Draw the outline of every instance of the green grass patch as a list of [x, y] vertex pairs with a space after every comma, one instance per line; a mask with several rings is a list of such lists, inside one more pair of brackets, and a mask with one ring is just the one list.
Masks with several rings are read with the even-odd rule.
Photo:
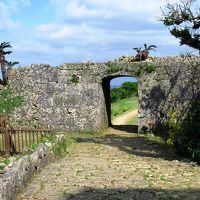
[[165, 140], [162, 138], [158, 136], [156, 136], [153, 134], [144, 134], [143, 136], [149, 141], [150, 141], [162, 144], [166, 144]]
[[130, 97], [132, 98], [128, 98], [120, 100], [111, 104], [111, 115], [112, 119], [115, 117], [125, 113], [131, 112], [130, 111], [138, 109], [138, 97]]
[[129, 121], [128, 121], [127, 125], [137, 125], [138, 123], [138, 116], [135, 117]]

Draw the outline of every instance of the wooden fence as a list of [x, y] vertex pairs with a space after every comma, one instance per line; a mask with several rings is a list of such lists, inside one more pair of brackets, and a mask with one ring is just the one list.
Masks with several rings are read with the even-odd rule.
[[27, 146], [34, 144], [38, 144], [41, 140], [41, 139], [47, 135], [51, 135], [54, 133], [50, 130], [42, 129], [17, 129], [9, 128], [8, 125], [8, 117], [5, 115], [0, 115], [0, 154], [7, 154], [20, 153], [24, 151]]

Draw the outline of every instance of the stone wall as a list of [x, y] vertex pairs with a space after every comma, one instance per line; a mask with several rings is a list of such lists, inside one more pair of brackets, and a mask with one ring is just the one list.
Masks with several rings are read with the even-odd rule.
[[[81, 63], [69, 63], [56, 67], [52, 67], [48, 65], [31, 65], [30, 67], [18, 68], [14, 70], [9, 78], [9, 83], [16, 93], [24, 96], [25, 101], [22, 107], [15, 112], [13, 116], [13, 120], [31, 121], [31, 123], [39, 123], [47, 125], [52, 128], [70, 131], [97, 131], [108, 126], [110, 119], [109, 84], [110, 80], [114, 77], [125, 76], [133, 76], [139, 80], [139, 120], [138, 124], [140, 133], [148, 130], [150, 124], [156, 124], [156, 130], [162, 130], [163, 124], [166, 120], [167, 114], [170, 109], [177, 109], [184, 112], [188, 107], [193, 99], [199, 94], [200, 66], [200, 57], [189, 58], [173, 57], [167, 57], [161, 58], [150, 59], [146, 61], [138, 62], [133, 62], [126, 59], [121, 59], [110, 62], [100, 63], [93, 62]], [[147, 65], [156, 65], [156, 72], [148, 73], [138, 76], [137, 70], [139, 66], [144, 66]]]
[[11, 165], [6, 167], [5, 171], [1, 177], [0, 178], [0, 199], [3, 200], [14, 200], [17, 194], [21, 191], [22, 191], [36, 171], [40, 170], [48, 163], [54, 159], [54, 155], [52, 150], [47, 146], [43, 145], [45, 144], [40, 144], [38, 148], [35, 151], [35, 152], [29, 155], [24, 156], [18, 160], [14, 161]]
[[170, 111], [177, 111], [179, 118], [184, 118], [184, 116], [189, 110], [191, 106], [200, 96], [200, 58], [195, 57], [189, 58], [173, 57], [175, 58], [157, 58], [154, 63], [157, 67], [156, 72], [151, 74], [145, 75], [140, 79], [140, 112], [139, 116], [140, 120], [140, 133], [146, 130], [150, 123], [155, 124], [155, 132], [164, 133], [167, 117]]

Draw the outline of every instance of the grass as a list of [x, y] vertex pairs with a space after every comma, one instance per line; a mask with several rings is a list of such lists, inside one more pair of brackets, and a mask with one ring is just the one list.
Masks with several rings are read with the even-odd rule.
[[140, 135], [144, 137], [149, 141], [150, 141], [162, 144], [166, 144], [165, 140], [162, 138], [158, 136], [156, 136], [153, 134], [143, 134], [145, 135]]
[[137, 125], [138, 123], [138, 117], [137, 116], [132, 119], [133, 120], [128, 121], [127, 125]]
[[[111, 104], [111, 118], [114, 119], [114, 118], [127, 113], [134, 110], [138, 109], [138, 97], [134, 97], [136, 96], [133, 97], [124, 99], [118, 101]], [[134, 119], [133, 117], [133, 119], [129, 121], [127, 125], [136, 125], [138, 120], [136, 116]]]

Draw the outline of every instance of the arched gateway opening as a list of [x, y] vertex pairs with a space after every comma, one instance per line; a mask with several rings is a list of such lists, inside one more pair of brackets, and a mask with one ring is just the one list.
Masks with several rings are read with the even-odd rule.
[[130, 128], [135, 132], [137, 129], [138, 106], [138, 80], [131, 76], [127, 76], [120, 75], [116, 76], [113, 76], [107, 77], [103, 79], [102, 84], [105, 100], [106, 112], [108, 124], [110, 126], [121, 129], [129, 127]]

